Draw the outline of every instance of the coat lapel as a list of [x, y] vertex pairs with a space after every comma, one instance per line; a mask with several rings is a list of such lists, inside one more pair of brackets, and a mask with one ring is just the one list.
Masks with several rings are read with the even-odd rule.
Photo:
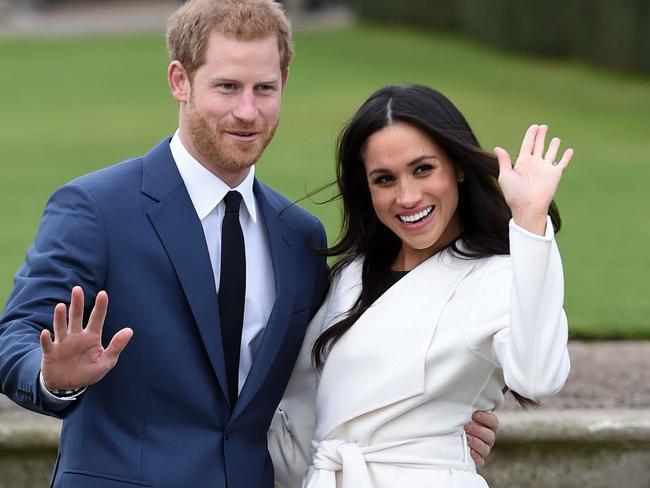
[[[331, 349], [321, 375], [317, 397], [318, 413], [320, 419], [316, 438], [323, 439], [339, 425], [361, 415], [379, 409], [422, 393], [425, 385], [425, 365], [427, 353], [443, 310], [458, 286], [474, 266], [475, 261], [455, 258], [447, 251], [430, 258], [418, 266], [383, 294], [340, 339]], [[352, 272], [342, 277], [339, 286], [343, 292], [343, 301], [351, 301], [346, 290], [356, 289], [358, 297], [362, 266], [353, 266]]]
[[267, 323], [262, 340], [254, 358], [252, 366], [243, 387], [233, 413], [233, 419], [237, 417], [251, 401], [265, 380], [274, 361], [283, 343], [291, 318], [296, 288], [296, 267], [292, 244], [295, 240], [295, 230], [282, 214], [286, 204], [280, 201], [263, 185], [256, 180], [254, 187], [255, 195], [263, 216], [269, 242], [275, 283], [276, 299]]
[[178, 277], [198, 328], [212, 366], [218, 379], [222, 391], [227, 399], [227, 386], [219, 317], [218, 302], [210, 260], [202, 226], [178, 171], [169, 148], [169, 139], [166, 139], [143, 158], [143, 179], [142, 192], [157, 201], [147, 213], [170, 259]]

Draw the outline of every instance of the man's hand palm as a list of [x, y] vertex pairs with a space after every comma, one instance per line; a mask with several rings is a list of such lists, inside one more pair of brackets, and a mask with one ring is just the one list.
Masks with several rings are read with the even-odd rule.
[[72, 289], [68, 316], [66, 320], [66, 308], [64, 304], [57, 304], [54, 314], [54, 341], [48, 329], [41, 332], [41, 344], [43, 351], [43, 356], [41, 368], [45, 384], [49, 389], [70, 390], [91, 385], [101, 380], [116, 364], [119, 356], [133, 335], [133, 331], [128, 327], [116, 333], [106, 349], [101, 345], [101, 336], [109, 299], [104, 291], [98, 293], [95, 305], [85, 329], [82, 325], [84, 305], [83, 292], [79, 286]]

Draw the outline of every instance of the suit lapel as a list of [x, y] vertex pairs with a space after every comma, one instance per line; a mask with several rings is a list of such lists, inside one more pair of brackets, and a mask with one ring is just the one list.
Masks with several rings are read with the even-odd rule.
[[[332, 347], [320, 377], [317, 401], [320, 419], [316, 437], [323, 438], [339, 425], [351, 419], [422, 393], [425, 385], [426, 357], [442, 312], [458, 286], [475, 265], [476, 261], [453, 258], [450, 252], [444, 251], [422, 263], [384, 293]], [[350, 290], [355, 299], [358, 295], [358, 285], [361, 281], [361, 266], [357, 266], [341, 278], [340, 288], [345, 303], [348, 299], [346, 290]]]
[[249, 404], [266, 378], [271, 367], [281, 347], [291, 319], [295, 294], [295, 259], [292, 249], [292, 244], [295, 240], [295, 229], [281, 216], [284, 205], [268, 190], [256, 180], [254, 188], [256, 198], [262, 213], [269, 241], [275, 285], [276, 299], [266, 326], [261, 343], [255, 355], [252, 366], [242, 390], [233, 413], [233, 419]]
[[178, 171], [169, 149], [169, 141], [165, 140], [143, 158], [143, 181], [142, 192], [158, 202], [147, 213], [170, 259], [178, 277], [200, 333], [210, 361], [225, 397], [228, 397], [217, 297], [208, 251], [202, 226]]

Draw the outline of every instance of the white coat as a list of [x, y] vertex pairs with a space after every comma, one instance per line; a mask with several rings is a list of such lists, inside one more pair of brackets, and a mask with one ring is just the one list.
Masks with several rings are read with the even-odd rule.
[[315, 339], [353, 305], [360, 293], [362, 260], [353, 262], [335, 277], [325, 302], [311, 323], [295, 369], [269, 433], [269, 446], [274, 462], [277, 482], [287, 488], [378, 488], [487, 487], [476, 471], [468, 449], [463, 428], [475, 410], [492, 410], [502, 404], [505, 385], [530, 399], [538, 400], [560, 391], [570, 370], [567, 346], [568, 329], [563, 307], [563, 269], [549, 218], [545, 236], [537, 236], [510, 222], [511, 255], [477, 259], [460, 259], [446, 249], [423, 262], [384, 293], [332, 347], [320, 376], [311, 365], [311, 350]]

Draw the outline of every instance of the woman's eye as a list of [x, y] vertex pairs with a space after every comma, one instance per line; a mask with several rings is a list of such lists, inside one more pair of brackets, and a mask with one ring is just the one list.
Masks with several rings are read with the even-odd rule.
[[393, 177], [389, 175], [381, 175], [373, 179], [373, 184], [378, 185], [386, 185], [392, 182], [393, 181]]
[[424, 164], [416, 167], [414, 171], [414, 174], [427, 174], [431, 172], [434, 168], [433, 165], [429, 164]]

